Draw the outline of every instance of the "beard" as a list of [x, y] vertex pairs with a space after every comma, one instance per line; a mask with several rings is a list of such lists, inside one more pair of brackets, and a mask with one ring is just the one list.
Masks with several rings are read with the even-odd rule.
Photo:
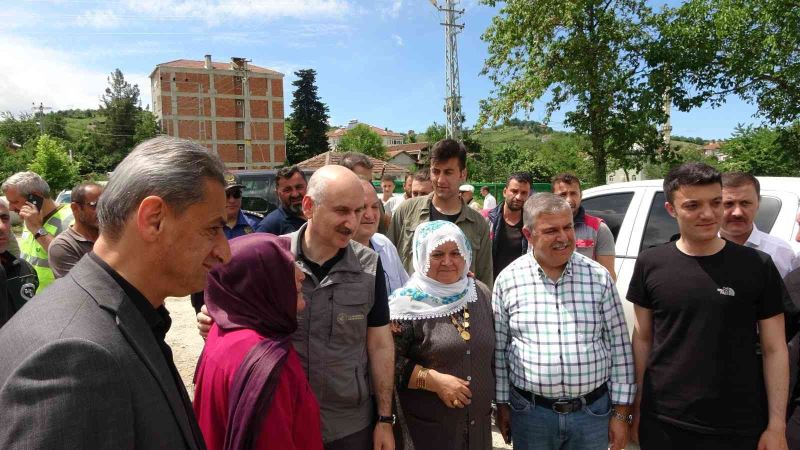
[[301, 216], [302, 214], [302, 204], [300, 203], [292, 203], [290, 202], [286, 207], [287, 210], [292, 214], [296, 216]]

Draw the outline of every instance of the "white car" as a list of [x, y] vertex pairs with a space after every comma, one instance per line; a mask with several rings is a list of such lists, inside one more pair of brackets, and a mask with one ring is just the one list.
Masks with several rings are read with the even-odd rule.
[[[624, 308], [629, 329], [632, 333], [634, 322], [633, 305], [625, 298], [637, 256], [644, 249], [669, 242], [678, 232], [677, 222], [664, 209], [665, 198], [662, 179], [605, 185], [584, 190], [582, 203], [587, 213], [600, 217], [606, 222], [615, 237], [617, 286]], [[800, 178], [757, 177], [761, 186], [761, 203], [755, 223], [760, 230], [790, 242], [796, 252], [800, 252], [800, 244], [794, 240], [798, 226], [795, 219], [800, 203]]]

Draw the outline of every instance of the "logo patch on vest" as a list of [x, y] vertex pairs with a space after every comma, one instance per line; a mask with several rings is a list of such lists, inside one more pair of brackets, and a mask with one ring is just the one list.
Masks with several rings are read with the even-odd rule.
[[24, 283], [20, 288], [20, 293], [21, 297], [28, 301], [32, 299], [36, 292], [36, 286], [32, 283]]
[[576, 240], [576, 247], [581, 248], [590, 248], [595, 246], [595, 241], [592, 239], [580, 239]]
[[351, 321], [364, 320], [365, 316], [362, 314], [357, 314], [349, 315], [344, 313], [340, 313], [337, 317], [337, 322], [342, 325], [346, 322]]

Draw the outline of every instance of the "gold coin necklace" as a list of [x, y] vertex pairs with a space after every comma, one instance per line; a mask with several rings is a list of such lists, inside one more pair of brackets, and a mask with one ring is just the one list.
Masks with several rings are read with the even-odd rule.
[[451, 315], [451, 320], [453, 324], [458, 331], [461, 337], [465, 341], [469, 341], [471, 337], [469, 330], [470, 325], [469, 321], [470, 315], [466, 304], [461, 315], [462, 315], [462, 319], [460, 323], [456, 318], [456, 314]]

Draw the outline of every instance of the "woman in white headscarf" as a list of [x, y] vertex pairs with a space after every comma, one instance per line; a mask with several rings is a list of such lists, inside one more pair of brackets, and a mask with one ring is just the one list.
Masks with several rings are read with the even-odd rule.
[[389, 303], [396, 348], [396, 379], [399, 426], [395, 428], [399, 448], [422, 450], [427, 449], [480, 450], [491, 449], [491, 403], [495, 386], [492, 364], [494, 345], [494, 332], [489, 288], [468, 275], [473, 250], [462, 231], [455, 224], [445, 221], [433, 221], [420, 224], [415, 231], [413, 246], [413, 265], [415, 272], [406, 284], [391, 295]]

